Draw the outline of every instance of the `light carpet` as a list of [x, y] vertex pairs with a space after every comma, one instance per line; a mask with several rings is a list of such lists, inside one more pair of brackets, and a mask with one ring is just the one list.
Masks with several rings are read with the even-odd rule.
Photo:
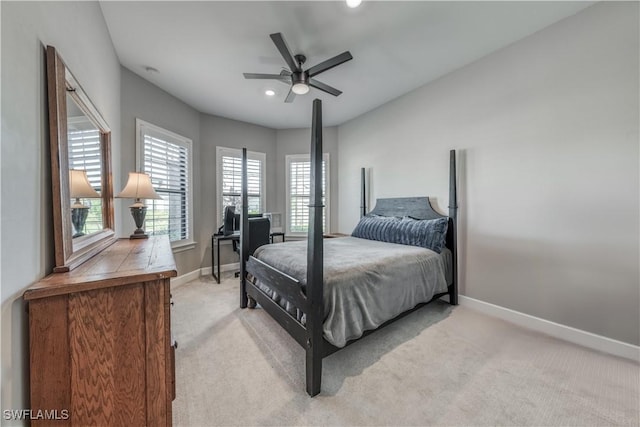
[[640, 422], [640, 368], [636, 363], [593, 351], [534, 332], [460, 306], [452, 307], [442, 302], [435, 302], [323, 360], [322, 393], [311, 399], [305, 392], [304, 351], [262, 308], [239, 310], [238, 280], [228, 273], [220, 285], [207, 276], [173, 289], [172, 332], [179, 345], [176, 354], [177, 397], [173, 404], [173, 419], [176, 426], [243, 425], [337, 425], [530, 426], [638, 426]]

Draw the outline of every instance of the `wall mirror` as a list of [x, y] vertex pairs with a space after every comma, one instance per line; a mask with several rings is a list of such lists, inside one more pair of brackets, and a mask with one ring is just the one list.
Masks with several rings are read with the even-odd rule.
[[53, 205], [55, 260], [54, 272], [69, 271], [115, 242], [113, 202], [113, 191], [110, 152], [110, 130], [106, 122], [71, 73], [54, 47], [47, 46], [47, 69]]

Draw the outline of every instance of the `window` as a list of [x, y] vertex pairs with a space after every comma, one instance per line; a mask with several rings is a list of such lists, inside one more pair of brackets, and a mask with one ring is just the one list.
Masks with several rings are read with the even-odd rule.
[[[308, 230], [309, 218], [310, 190], [311, 185], [310, 178], [310, 159], [309, 155], [286, 155], [287, 206], [287, 234], [294, 235], [299, 235], [306, 234]], [[325, 206], [323, 209], [323, 230], [327, 232], [330, 228], [329, 207], [329, 177], [327, 173], [330, 169], [329, 158], [329, 153], [323, 154], [322, 171], [322, 191], [323, 193], [322, 202]]]
[[147, 173], [150, 177], [155, 190], [162, 199], [144, 201], [147, 208], [145, 224], [145, 232], [154, 235], [168, 235], [173, 247], [186, 246], [193, 246], [192, 215], [192, 141], [186, 138], [136, 118], [137, 136], [138, 167], [141, 172]]
[[[225, 206], [234, 206], [238, 212], [241, 207], [242, 173], [242, 150], [222, 147], [217, 147], [216, 153], [217, 159], [217, 209], [219, 221], [219, 225], [222, 224]], [[248, 214], [258, 214], [264, 212], [265, 174], [266, 154], [248, 151], [247, 155], [248, 203]]]

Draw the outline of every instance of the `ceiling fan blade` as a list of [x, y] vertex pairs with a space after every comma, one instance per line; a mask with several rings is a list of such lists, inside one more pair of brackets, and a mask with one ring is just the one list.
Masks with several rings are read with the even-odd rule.
[[271, 74], [249, 73], [243, 73], [245, 79], [261, 79], [278, 80], [286, 83], [290, 83], [292, 79], [288, 76], [280, 74]]
[[312, 77], [318, 74], [328, 70], [336, 66], [353, 59], [353, 58], [349, 51], [346, 51], [338, 55], [323, 62], [312, 67], [307, 70], [309, 77]]
[[339, 96], [342, 92], [342, 91], [321, 82], [314, 79], [309, 79], [309, 85], [313, 87], [333, 95], [335, 96]]
[[296, 95], [293, 91], [291, 87], [290, 90], [286, 98], [285, 99], [285, 103], [292, 103], [294, 100]]
[[299, 66], [295, 60], [284, 39], [281, 33], [276, 33], [269, 35], [274, 43], [287, 64], [292, 71], [301, 71]]

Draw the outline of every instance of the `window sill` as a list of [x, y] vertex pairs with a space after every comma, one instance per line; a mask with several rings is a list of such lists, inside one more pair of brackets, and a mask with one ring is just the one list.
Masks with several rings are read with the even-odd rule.
[[173, 253], [177, 253], [193, 249], [197, 244], [198, 243], [192, 240], [182, 240], [180, 241], [173, 242], [171, 243], [172, 251]]

